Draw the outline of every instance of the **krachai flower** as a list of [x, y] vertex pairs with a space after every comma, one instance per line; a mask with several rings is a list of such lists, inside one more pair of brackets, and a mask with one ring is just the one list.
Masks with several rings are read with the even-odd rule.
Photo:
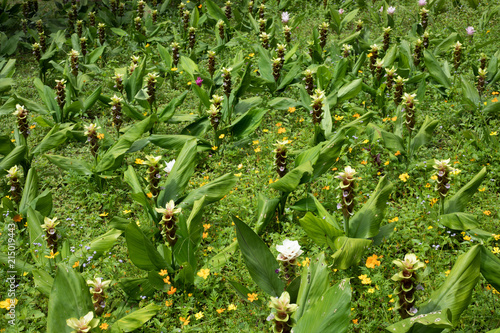
[[280, 252], [277, 258], [277, 260], [287, 262], [291, 262], [293, 261], [299, 256], [303, 253], [299, 244], [298, 241], [291, 241], [287, 239], [285, 240], [284, 240], [282, 245], [277, 245], [276, 248], [278, 252]]
[[470, 36], [474, 35], [475, 31], [474, 27], [470, 26], [466, 28], [466, 31], [469, 36]]
[[173, 159], [173, 160], [169, 162], [165, 162], [166, 166], [163, 170], [168, 174], [172, 171], [173, 168], [175, 163], [175, 159]]
[[94, 313], [92, 312], [88, 312], [85, 316], [80, 318], [81, 319], [73, 318], [67, 319], [66, 324], [75, 330], [70, 333], [85, 333], [90, 332], [91, 329], [97, 327], [98, 323], [99, 323], [99, 319], [93, 319]]

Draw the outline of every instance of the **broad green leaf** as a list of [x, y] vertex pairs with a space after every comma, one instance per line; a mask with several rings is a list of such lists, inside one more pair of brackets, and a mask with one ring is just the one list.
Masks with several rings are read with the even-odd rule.
[[80, 159], [76, 159], [55, 155], [45, 154], [44, 156], [52, 163], [64, 170], [68, 171], [72, 171], [80, 175], [89, 176], [93, 174], [91, 169], [91, 165], [85, 161]]
[[181, 68], [187, 72], [191, 77], [192, 80], [195, 80], [194, 74], [195, 72], [199, 72], [198, 66], [194, 61], [187, 57], [183, 56], [181, 56], [180, 63], [179, 62], [180, 68]]
[[313, 173], [313, 169], [310, 161], [308, 161], [290, 171], [276, 182], [272, 183], [270, 187], [277, 190], [288, 193], [293, 191], [302, 183], [304, 178]]
[[28, 207], [31, 203], [38, 195], [38, 187], [39, 189], [38, 180], [38, 176], [36, 171], [34, 168], [30, 168], [26, 177], [26, 181], [24, 187], [21, 200], [19, 204], [19, 212], [24, 215], [26, 215]]
[[271, 296], [276, 297], [280, 296], [284, 289], [284, 284], [279, 278], [276, 272], [279, 268], [279, 265], [271, 252], [267, 246], [257, 234], [241, 220], [233, 216], [233, 220], [236, 226], [238, 243], [247, 268], [254, 282], [264, 291]]
[[468, 80], [461, 75], [462, 95], [465, 102], [474, 110], [480, 105], [480, 97], [477, 88]]
[[157, 291], [154, 287], [150, 282], [148, 278], [121, 278], [118, 283], [118, 284], [131, 299], [136, 300], [140, 300], [140, 296], [151, 296]]
[[211, 17], [217, 21], [220, 20], [224, 21], [225, 25], [229, 28], [229, 22], [226, 17], [224, 13], [220, 7], [212, 1], [210, 0], [206, 0], [205, 3], [207, 10], [208, 13]]
[[277, 97], [269, 101], [269, 107], [280, 110], [287, 110], [292, 107], [296, 107], [300, 105], [300, 103], [290, 98], [282, 97]]
[[275, 216], [276, 207], [278, 206], [279, 202], [279, 198], [269, 199], [259, 192], [257, 200], [257, 221], [254, 228], [257, 234], [260, 234], [264, 230], [267, 225]]
[[448, 89], [451, 88], [451, 84], [450, 79], [445, 73], [439, 62], [432, 53], [426, 50], [424, 52], [424, 61], [425, 65], [429, 71], [431, 77], [444, 87]]
[[310, 194], [309, 195], [309, 199], [310, 197], [313, 201], [315, 205], [319, 218], [320, 218], [326, 221], [327, 223], [340, 230], [342, 228], [338, 223], [334, 217], [333, 215], [329, 214], [325, 207], [318, 201], [314, 195]]
[[448, 309], [444, 309], [431, 314], [425, 314], [412, 317], [402, 320], [390, 326], [386, 327], [386, 330], [390, 332], [404, 333], [412, 330], [413, 327], [419, 327], [423, 329], [429, 329], [429, 328], [442, 330], [447, 328], [451, 329], [453, 326], [451, 322], [451, 311]]
[[163, 62], [162, 64], [164, 65], [165, 69], [165, 70], [170, 71], [170, 70], [172, 66], [172, 57], [169, 52], [165, 47], [160, 44], [158, 44], [157, 48], [161, 58]]
[[368, 239], [351, 238], [343, 237], [339, 237], [335, 239], [334, 244], [330, 244], [330, 247], [334, 250], [338, 249], [332, 256], [334, 262], [333, 266], [338, 269], [346, 269], [353, 265], [357, 264], [361, 259], [365, 250], [371, 245], [372, 241]]
[[481, 246], [481, 260], [480, 271], [483, 276], [497, 291], [500, 290], [500, 259], [496, 256], [485, 246]]
[[12, 258], [7, 255], [7, 251], [3, 252], [0, 252], [0, 263], [2, 268], [5, 272], [10, 271], [16, 271], [18, 276], [23, 276], [23, 273], [27, 273], [32, 272], [35, 268], [36, 267], [18, 258], [16, 258], [15, 262], [14, 267], [11, 266], [11, 262]]
[[191, 206], [194, 202], [204, 196], [206, 196], [205, 203], [207, 205], [223, 198], [234, 186], [237, 182], [238, 178], [231, 173], [228, 173], [199, 188], [190, 191], [188, 195], [182, 200], [181, 204], [183, 207], [187, 207]]
[[87, 284], [83, 277], [72, 268], [64, 264], [59, 263], [57, 269], [49, 299], [47, 323], [47, 332], [52, 332], [69, 333], [75, 331], [67, 325], [66, 320], [72, 318], [79, 318], [83, 317], [89, 313], [94, 311], [92, 300]]
[[382, 145], [386, 148], [393, 153], [400, 151], [400, 153], [404, 153], [406, 150], [403, 139], [399, 136], [384, 130], [371, 123], [367, 126], [366, 130], [371, 142], [377, 142], [377, 140], [380, 140]]
[[124, 86], [126, 93], [126, 95], [128, 102], [132, 102], [137, 93], [141, 90], [145, 74], [146, 62], [145, 58], [133, 72], [130, 76], [124, 79]]
[[130, 332], [134, 331], [142, 326], [149, 320], [154, 316], [155, 316], [157, 312], [161, 310], [161, 307], [152, 303], [151, 303], [146, 306], [129, 314], [115, 322], [111, 328], [118, 327], [121, 331], [126, 332]]
[[153, 134], [148, 137], [147, 140], [157, 146], [165, 149], [172, 150], [181, 150], [187, 142], [191, 140], [196, 139], [197, 143], [197, 151], [203, 151], [201, 150], [211, 149], [210, 142], [193, 136], [187, 135], [167, 135]]
[[328, 240], [333, 241], [336, 237], [344, 235], [343, 231], [336, 228], [332, 225], [325, 220], [327, 219], [319, 218], [310, 212], [307, 212], [303, 218], [299, 220], [302, 227], [306, 233], [317, 245], [321, 246], [328, 245]]
[[296, 63], [286, 74], [281, 80], [279, 85], [276, 90], [280, 91], [286, 88], [292, 81], [298, 77], [302, 69], [300, 63]]
[[204, 268], [207, 268], [215, 270], [219, 270], [223, 268], [228, 260], [234, 256], [234, 252], [238, 249], [238, 243], [239, 242], [235, 241], [230, 244], [230, 245], [226, 247], [218, 253], [208, 261]]
[[368, 200], [363, 206], [349, 221], [349, 236], [355, 238], [370, 238], [376, 236], [379, 231], [380, 225], [385, 215], [385, 210], [387, 206], [387, 201], [393, 189], [392, 183], [384, 176], [380, 179], [376, 188]]
[[18, 164], [23, 160], [24, 160], [27, 149], [27, 146], [23, 145], [22, 146], [18, 146], [13, 149], [10, 153], [1, 160], [0, 161], [0, 177], [4, 176], [10, 168]]
[[466, 206], [471, 199], [474, 194], [479, 186], [486, 175], [486, 168], [484, 167], [477, 175], [450, 198], [446, 199], [444, 206], [444, 210], [445, 214], [448, 214], [458, 212], [462, 212], [465, 210]]
[[111, 229], [104, 234], [97, 237], [84, 247], [74, 252], [68, 260], [68, 264], [73, 265], [77, 261], [84, 260], [86, 259], [85, 254], [91, 254], [94, 259], [98, 259], [107, 252], [114, 246], [116, 242], [123, 232], [122, 230], [115, 229]]
[[95, 89], [90, 96], [85, 99], [83, 103], [83, 111], [86, 111], [90, 109], [96, 102], [99, 98], [101, 93], [102, 87], [99, 87]]
[[[41, 226], [44, 222], [44, 218], [39, 212], [35, 211], [32, 207], [27, 207], [27, 220], [29, 236], [29, 242], [33, 259], [39, 266], [45, 264], [49, 261], [45, 256], [47, 249], [47, 243], [45, 239], [45, 233]], [[35, 243], [41, 244], [41, 246], [37, 246]]]
[[474, 229], [479, 227], [477, 220], [477, 216], [473, 214], [460, 212], [450, 213], [451, 214], [440, 215], [438, 221], [441, 224], [453, 230], [465, 231], [467, 230]]
[[210, 98], [207, 93], [204, 89], [195, 84], [193, 85], [192, 83], [191, 88], [196, 95], [200, 100], [203, 105], [208, 109], [209, 108], [211, 104], [210, 102]]
[[362, 85], [362, 79], [356, 79], [351, 82], [345, 85], [341, 88], [339, 89], [338, 94], [338, 103], [342, 103], [341, 102], [352, 98], [356, 96], [360, 93]]
[[182, 149], [176, 159], [176, 161], [166, 181], [164, 190], [161, 191], [158, 197], [157, 203], [159, 207], [164, 207], [171, 200], [176, 201], [182, 194], [188, 182], [194, 171], [196, 154], [197, 153], [196, 146], [196, 139], [191, 139], [185, 143]]
[[[226, 280], [234, 289], [237, 295], [244, 301], [248, 303], [249, 303], [248, 298], [248, 294], [250, 294], [252, 290], [250, 290], [241, 284], [235, 281], [230, 280]], [[252, 304], [254, 303], [258, 306], [262, 305], [262, 303], [260, 299], [258, 299], [254, 301], [253, 300]]]
[[87, 56], [87, 63], [89, 64], [93, 64], [97, 62], [101, 57], [106, 47], [105, 45], [98, 47], [91, 51]]
[[141, 137], [143, 133], [147, 130], [150, 125], [151, 117], [149, 117], [136, 124], [129, 128], [118, 140], [112, 147], [108, 149], [100, 159], [97, 165], [95, 172], [100, 173], [104, 171], [115, 169], [121, 166], [123, 157], [133, 143]]
[[188, 91], [184, 91], [183, 93], [178, 96], [174, 98], [160, 111], [159, 112], [158, 117], [159, 121], [160, 121], [164, 122], [169, 120], [174, 114], [175, 113], [175, 109], [182, 104], [184, 100], [187, 95]]
[[54, 279], [49, 273], [43, 270], [35, 269], [32, 271], [35, 284], [35, 287], [43, 294], [47, 297], [50, 297], [51, 292]]
[[329, 286], [329, 270], [326, 262], [324, 253], [323, 252], [311, 261], [309, 266], [304, 266], [301, 273], [300, 287], [297, 298], [298, 309], [294, 314], [292, 318], [298, 321], [307, 311], [309, 309], [314, 306], [328, 288]]
[[433, 139], [433, 134], [434, 130], [438, 124], [438, 120], [431, 120], [427, 115], [425, 120], [420, 129], [413, 139], [411, 141], [410, 149], [412, 154], [416, 152], [421, 146], [423, 146]]
[[246, 138], [251, 134], [255, 132], [255, 131], [259, 126], [263, 118], [267, 114], [267, 109], [255, 108], [249, 110], [244, 114], [234, 121], [230, 126], [232, 133], [236, 140], [240, 138]]
[[[421, 307], [416, 315], [425, 314], [449, 308], [452, 314], [451, 319], [453, 326], [457, 324], [460, 316], [472, 300], [472, 293], [476, 284], [479, 279], [481, 258], [480, 246], [476, 245], [470, 249], [467, 253], [460, 255], [443, 285], [437, 290], [433, 292], [429, 298], [429, 302]], [[421, 332], [425, 332], [425, 330], [418, 330]]]
[[263, 48], [263, 47], [259, 45], [258, 49], [259, 55], [258, 63], [259, 71], [260, 74], [263, 79], [269, 83], [273, 83], [275, 82], [274, 78], [272, 74], [272, 62], [268, 51]]
[[187, 221], [184, 219], [178, 221], [179, 228], [177, 232], [178, 239], [173, 249], [174, 255], [178, 263], [188, 262], [193, 269], [196, 270], [197, 264], [197, 259], [196, 251], [201, 243], [203, 228], [201, 221], [205, 197], [202, 197], [201, 199], [194, 202], [191, 212]]
[[329, 332], [342, 333], [347, 332], [350, 323], [351, 291], [349, 279], [345, 279], [337, 284], [329, 288], [316, 303], [312, 305], [302, 317], [298, 320], [297, 324], [294, 328], [294, 332], [298, 333], [319, 332]]
[[162, 269], [172, 270], [170, 266], [154, 247], [150, 240], [144, 235], [135, 222], [131, 222], [125, 229], [125, 234], [129, 255], [131, 260], [134, 265], [141, 269], [149, 271], [154, 270], [160, 271]]
[[66, 141], [70, 133], [73, 129], [73, 125], [69, 126], [60, 130], [60, 124], [56, 124], [43, 139], [40, 143], [32, 152], [32, 156], [36, 156], [44, 153], [52, 149], [57, 147]]

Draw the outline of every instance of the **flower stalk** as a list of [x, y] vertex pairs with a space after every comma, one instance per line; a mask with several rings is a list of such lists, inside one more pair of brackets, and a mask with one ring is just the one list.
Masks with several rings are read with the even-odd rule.
[[105, 41], [105, 29], [106, 25], [103, 23], [99, 23], [98, 26], [98, 33], [100, 45], [104, 45]]
[[16, 105], [16, 111], [12, 114], [16, 116], [17, 120], [18, 131], [23, 135], [25, 139], [27, 138], [30, 132], [29, 133], [29, 128], [27, 116], [28, 116], [28, 110], [23, 106], [19, 104]]
[[349, 237], [349, 218], [354, 214], [355, 196], [355, 191], [354, 191], [356, 183], [355, 182], [356, 178], [354, 176], [356, 173], [355, 169], [348, 166], [344, 168], [344, 172], [340, 172], [337, 178], [340, 179], [339, 189], [341, 190], [341, 202], [337, 207], [342, 209], [344, 222], [344, 229], [346, 237]]
[[99, 316], [103, 314], [106, 303], [105, 301], [106, 297], [104, 290], [111, 284], [111, 280], [104, 281], [100, 278], [96, 278], [93, 280], [87, 280], [87, 285], [91, 286], [90, 291], [94, 308], [95, 313]]
[[213, 51], [208, 51], [208, 71], [212, 79], [215, 72], [215, 65], [216, 57], [215, 59], [216, 53]]
[[225, 15], [228, 21], [229, 20], [232, 18], [232, 14], [231, 1], [226, 1], [225, 6]]
[[21, 196], [22, 190], [21, 185], [19, 181], [20, 177], [20, 169], [15, 165], [7, 171], [7, 173], [6, 177], [8, 180], [8, 185], [10, 186], [9, 190], [9, 194], [12, 201], [19, 203]]
[[66, 80], [62, 79], [60, 80], [55, 80], [56, 84], [55, 88], [56, 92], [56, 100], [61, 110], [63, 110], [65, 104], [66, 94], [65, 90], [66, 88], [66, 84], [65, 86]]
[[177, 241], [177, 237], [176, 233], [177, 227], [177, 221], [178, 219], [176, 215], [180, 214], [182, 210], [181, 208], [175, 208], [175, 204], [173, 200], [171, 200], [167, 203], [165, 208], [154, 208], [157, 212], [163, 215], [162, 219], [159, 223], [160, 232], [163, 238], [167, 241], [172, 249]]
[[453, 48], [453, 58], [455, 71], [457, 70], [461, 63], [462, 49], [462, 44], [458, 41], [452, 46]]
[[147, 174], [148, 188], [152, 196], [152, 198], [156, 198], [159, 193], [159, 183], [161, 178], [159, 162], [161, 160], [161, 156], [146, 155], [146, 161], [142, 163], [148, 166]]
[[423, 55], [423, 42], [419, 37], [415, 43], [415, 49], [413, 57], [415, 67], [416, 65], [417, 67], [420, 63]]
[[290, 304], [290, 297], [289, 293], [285, 291], [281, 294], [280, 298], [271, 298], [271, 299], [268, 305], [272, 310], [271, 314], [268, 318], [268, 320], [273, 321], [274, 326], [273, 329], [274, 332], [284, 333], [288, 333], [292, 332], [293, 321], [291, 317], [298, 307], [298, 304]]
[[314, 87], [313, 72], [310, 70], [308, 69], [304, 71], [304, 76], [303, 80], [305, 81], [305, 88], [307, 92], [310, 96], [312, 96], [314, 91]]
[[96, 157], [99, 146], [98, 141], [98, 137], [97, 130], [101, 128], [96, 125], [97, 124], [91, 123], [90, 125], [86, 126], [85, 127], [85, 131], [84, 133], [87, 137], [87, 142], [89, 142], [90, 148], [90, 150], [93, 156]]
[[119, 131], [121, 126], [123, 122], [122, 107], [122, 103], [123, 99], [119, 97], [115, 94], [112, 98], [111, 96], [111, 101], [109, 104], [111, 105], [113, 125], [116, 129], [119, 136]]
[[231, 67], [226, 68], [225, 66], [221, 71], [222, 72], [221, 76], [223, 77], [223, 89], [225, 94], [228, 99], [231, 93], [232, 89], [231, 73], [232, 69]]
[[391, 27], [386, 27], [385, 29], [384, 27], [383, 42], [383, 50], [385, 53], [388, 49], [390, 45], [390, 37]]
[[328, 35], [329, 24], [325, 22], [322, 22], [319, 27], [320, 41], [320, 47], [323, 49], [325, 46], [327, 41]]
[[287, 166], [287, 149], [286, 145], [290, 142], [287, 140], [283, 140], [285, 141], [279, 141], [278, 140], [276, 144], [274, 144], [276, 147], [274, 151], [275, 153], [275, 159], [276, 171], [281, 179], [283, 177], [288, 173]]
[[45, 216], [44, 220], [44, 224], [41, 225], [41, 227], [45, 232], [45, 237], [47, 242], [47, 246], [50, 248], [53, 253], [57, 252], [57, 244], [58, 236], [57, 232], [56, 227], [59, 223], [60, 222], [56, 222], [57, 218], [58, 217], [51, 219]]
[[394, 260], [393, 263], [401, 270], [390, 278], [397, 283], [394, 293], [398, 296], [395, 307], [403, 319], [413, 316], [418, 311], [414, 306], [416, 302], [415, 292], [418, 288], [421, 281], [421, 277], [416, 271], [425, 267], [425, 264], [417, 260], [416, 254], [406, 254], [404, 260]]

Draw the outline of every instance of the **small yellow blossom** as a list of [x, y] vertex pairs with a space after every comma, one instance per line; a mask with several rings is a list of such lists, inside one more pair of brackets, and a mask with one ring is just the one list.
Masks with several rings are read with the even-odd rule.
[[143, 164], [144, 162], [144, 160], [138, 158], [135, 160], [135, 164]]
[[498, 247], [494, 247], [492, 251], [493, 254], [500, 254], [500, 248]]
[[199, 320], [204, 317], [204, 315], [202, 311], [201, 311], [195, 314], [196, 321], [197, 320]]
[[230, 311], [235, 311], [237, 308], [237, 306], [232, 303], [228, 306], [227, 310]]
[[471, 239], [471, 237], [467, 235], [462, 238], [466, 241], [470, 241]]
[[404, 182], [405, 182], [409, 179], [409, 175], [406, 173], [402, 173], [404, 174], [399, 175], [399, 179]]
[[292, 113], [296, 111], [296, 108], [294, 107], [289, 107], [288, 110], [289, 113]]
[[221, 134], [219, 137], [219, 139], [223, 139], [225, 136], [225, 134]]
[[482, 187], [484, 188], [479, 188], [478, 191], [483, 192], [486, 190], [486, 187]]
[[369, 293], [374, 293], [375, 291], [375, 289], [374, 288], [370, 288], [366, 291]]
[[366, 276], [368, 275], [364, 274], [357, 277], [361, 280], [362, 285], [363, 284], [371, 284], [371, 278], [370, 278]]
[[282, 127], [278, 129], [278, 134], [286, 133], [286, 129], [283, 127]]
[[206, 280], [210, 274], [210, 269], [202, 269], [196, 274], [200, 277], [201, 277]]
[[490, 216], [491, 215], [491, 211], [487, 210], [483, 212], [485, 215]]
[[247, 294], [248, 298], [247, 297], [248, 301], [252, 302], [258, 300], [258, 294], [256, 293], [249, 293]]
[[77, 261], [71, 266], [74, 268], [80, 267], [79, 266], [79, 261]]
[[102, 330], [107, 330], [109, 326], [107, 323], [103, 323], [98, 327]]
[[446, 277], [451, 273], [451, 270], [448, 270], [444, 272]]
[[401, 155], [400, 151], [399, 150], [393, 155], [397, 156]]
[[217, 146], [213, 146], [211, 147], [213, 151], [215, 151], [219, 148]]
[[227, 309], [223, 308], [218, 309], [216, 310], [218, 314], [224, 313], [223, 312]]
[[177, 72], [178, 68], [174, 67], [170, 69], [172, 70], [171, 71], [175, 72], [176, 70]]
[[173, 301], [172, 300], [168, 300], [165, 302], [165, 305], [166, 307], [170, 307], [173, 303]]
[[498, 132], [497, 134], [497, 131], [492, 131], [490, 134], [490, 136], [497, 136]]

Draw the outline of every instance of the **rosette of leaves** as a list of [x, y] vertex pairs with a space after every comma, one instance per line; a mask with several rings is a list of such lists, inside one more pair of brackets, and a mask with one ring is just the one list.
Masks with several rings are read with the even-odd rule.
[[404, 319], [414, 315], [417, 311], [415, 304], [417, 299], [415, 295], [418, 285], [422, 280], [421, 275], [418, 274], [417, 270], [425, 267], [425, 264], [416, 259], [416, 254], [406, 254], [404, 260], [394, 260], [393, 262], [400, 270], [399, 272], [393, 275], [391, 279], [397, 283], [397, 285], [393, 292], [398, 296], [394, 308], [399, 311], [400, 316]]

